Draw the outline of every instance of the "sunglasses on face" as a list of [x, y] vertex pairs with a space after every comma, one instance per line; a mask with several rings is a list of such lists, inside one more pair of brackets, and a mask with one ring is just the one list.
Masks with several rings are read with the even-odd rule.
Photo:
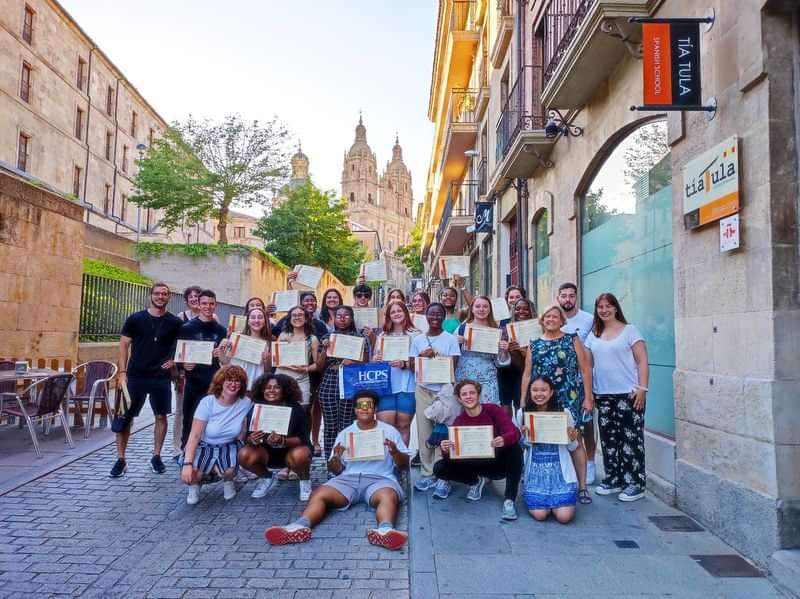
[[355, 297], [360, 298], [369, 298], [370, 296], [369, 294], [365, 293], [357, 293], [356, 292]]
[[360, 400], [355, 403], [355, 404], [356, 409], [365, 410], [371, 410], [373, 407], [373, 402], [370, 400]]

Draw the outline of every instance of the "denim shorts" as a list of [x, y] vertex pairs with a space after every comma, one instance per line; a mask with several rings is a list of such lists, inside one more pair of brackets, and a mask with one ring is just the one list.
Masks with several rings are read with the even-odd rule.
[[411, 392], [401, 392], [380, 397], [378, 403], [377, 412], [390, 411], [400, 412], [408, 415], [412, 415], [416, 413], [416, 402], [415, 393]]

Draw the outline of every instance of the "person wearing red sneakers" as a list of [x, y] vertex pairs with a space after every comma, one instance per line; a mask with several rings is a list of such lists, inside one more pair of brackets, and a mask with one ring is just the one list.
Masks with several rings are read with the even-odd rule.
[[[378, 526], [367, 530], [368, 542], [392, 550], [399, 550], [407, 541], [407, 534], [394, 528], [399, 506], [404, 496], [394, 470], [408, 467], [408, 450], [398, 430], [386, 423], [376, 420], [375, 413], [378, 397], [372, 391], [359, 391], [355, 397], [355, 410], [356, 420], [338, 434], [328, 464], [328, 470], [335, 476], [326, 483], [314, 490], [308, 503], [300, 518], [285, 526], [270, 527], [265, 532], [266, 541], [273, 545], [307, 542], [311, 538], [313, 527], [323, 520], [330, 509], [344, 510], [361, 500], [375, 509]], [[351, 434], [377, 428], [382, 429], [384, 440], [383, 459], [350, 461], [346, 455], [347, 440]]]

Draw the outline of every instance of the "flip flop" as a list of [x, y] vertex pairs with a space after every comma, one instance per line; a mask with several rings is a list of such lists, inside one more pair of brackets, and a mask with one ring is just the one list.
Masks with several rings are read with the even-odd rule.
[[580, 504], [586, 505], [591, 504], [593, 501], [587, 489], [582, 489], [578, 491], [578, 500]]

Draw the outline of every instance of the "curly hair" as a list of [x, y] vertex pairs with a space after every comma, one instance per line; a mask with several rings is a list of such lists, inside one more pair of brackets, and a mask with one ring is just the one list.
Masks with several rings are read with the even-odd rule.
[[254, 403], [265, 403], [264, 392], [268, 382], [272, 380], [276, 380], [281, 390], [280, 399], [285, 403], [295, 403], [300, 404], [302, 399], [302, 392], [297, 381], [293, 378], [284, 374], [266, 373], [257, 378], [252, 386], [251, 397]]
[[240, 382], [240, 387], [237, 393], [237, 398], [240, 399], [245, 396], [247, 389], [247, 375], [244, 369], [238, 366], [232, 365], [227, 365], [221, 367], [214, 375], [207, 393], [219, 398], [222, 394], [224, 382], [229, 380]]
[[479, 396], [482, 390], [482, 385], [477, 381], [469, 379], [463, 379], [455, 385], [453, 390], [456, 397], [459, 397], [461, 389], [466, 386], [471, 385], [476, 389]]

